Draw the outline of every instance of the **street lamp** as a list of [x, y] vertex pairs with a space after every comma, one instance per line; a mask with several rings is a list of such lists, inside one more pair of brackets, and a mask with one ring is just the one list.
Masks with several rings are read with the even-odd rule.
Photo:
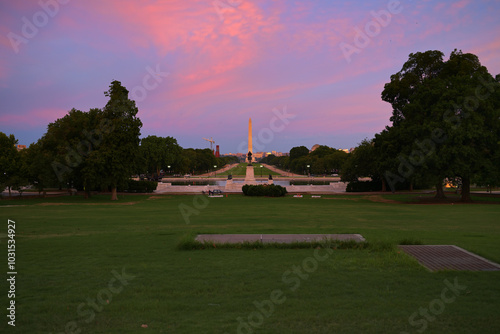
[[170, 170], [171, 166], [169, 165], [167, 166], [169, 171], [168, 170], [170, 176]]
[[216, 176], [216, 171], [217, 165], [214, 165], [214, 172], [215, 174], [214, 179]]
[[310, 165], [307, 165], [308, 172], [308, 176], [310, 176]]
[[263, 166], [261, 165], [260, 164], [260, 168], [261, 174], [260, 172], [261, 176], [262, 178], [262, 170]]

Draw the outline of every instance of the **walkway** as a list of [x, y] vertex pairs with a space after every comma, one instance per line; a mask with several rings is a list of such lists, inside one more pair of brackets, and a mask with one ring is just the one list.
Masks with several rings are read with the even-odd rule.
[[240, 164], [238, 163], [234, 163], [236, 164], [231, 164], [224, 167], [218, 170], [211, 172], [199, 175], [196, 175], [196, 177], [208, 177], [215, 176], [217, 172], [218, 173], [221, 173], [233, 168]]
[[284, 171], [273, 166], [266, 164], [260, 164], [274, 172], [278, 173], [282, 176], [303, 178], [307, 176]]

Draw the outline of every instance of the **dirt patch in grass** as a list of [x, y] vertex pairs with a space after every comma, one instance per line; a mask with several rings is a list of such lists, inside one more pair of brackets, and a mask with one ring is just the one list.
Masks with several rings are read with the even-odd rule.
[[44, 203], [39, 203], [35, 205], [42, 206], [58, 206], [77, 205], [97, 206], [102, 205], [134, 205], [140, 202], [124, 202], [120, 203], [120, 202], [100, 203], [53, 203], [48, 202]]
[[364, 196], [363, 199], [366, 199], [373, 202], [388, 203], [394, 204], [398, 204], [402, 203], [400, 202], [382, 197], [381, 195], [371, 195], [367, 196]]
[[37, 235], [31, 234], [25, 234], [21, 235], [21, 237], [31, 239], [37, 239], [54, 238], [63, 237], [82, 236], [88, 236], [96, 233], [85, 233], [79, 232], [77, 233], [71, 233], [51, 234], [35, 234]]
[[165, 199], [172, 198], [172, 196], [166, 196], [160, 195], [162, 196], [154, 195], [156, 196], [151, 196], [147, 199], [149, 200], [160, 199]]
[[365, 195], [367, 196], [357, 197], [326, 197], [323, 199], [328, 199], [349, 200], [354, 201], [367, 200], [373, 202], [382, 203], [401, 204], [401, 202], [385, 198], [380, 195]]
[[362, 198], [358, 197], [351, 197], [353, 198], [345, 197], [325, 197], [322, 199], [335, 200], [345, 200], [358, 201]]

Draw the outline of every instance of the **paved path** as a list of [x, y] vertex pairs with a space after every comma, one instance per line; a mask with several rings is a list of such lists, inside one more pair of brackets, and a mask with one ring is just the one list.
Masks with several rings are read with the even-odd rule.
[[233, 168], [237, 166], [240, 163], [234, 163], [236, 164], [231, 164], [224, 167], [216, 171], [199, 175], [195, 175], [198, 177], [208, 177], [215, 176], [216, 173], [221, 173]]
[[266, 164], [261, 164], [264, 166], [274, 172], [278, 173], [283, 176], [303, 178], [303, 177], [307, 177], [307, 176], [284, 171], [273, 166]]

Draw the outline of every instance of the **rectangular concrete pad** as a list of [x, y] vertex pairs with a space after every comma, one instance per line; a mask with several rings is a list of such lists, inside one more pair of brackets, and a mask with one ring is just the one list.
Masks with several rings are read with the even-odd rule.
[[342, 241], [353, 240], [357, 242], [361, 242], [366, 240], [359, 234], [199, 234], [195, 240], [201, 242], [206, 241], [222, 243], [236, 243], [260, 241], [264, 243], [281, 243], [304, 242], [309, 242], [329, 240], [337, 240]]
[[420, 264], [432, 271], [445, 270], [474, 271], [495, 271], [500, 270], [500, 265], [463, 249], [454, 245], [400, 245], [399, 247], [406, 253], [416, 258]]

